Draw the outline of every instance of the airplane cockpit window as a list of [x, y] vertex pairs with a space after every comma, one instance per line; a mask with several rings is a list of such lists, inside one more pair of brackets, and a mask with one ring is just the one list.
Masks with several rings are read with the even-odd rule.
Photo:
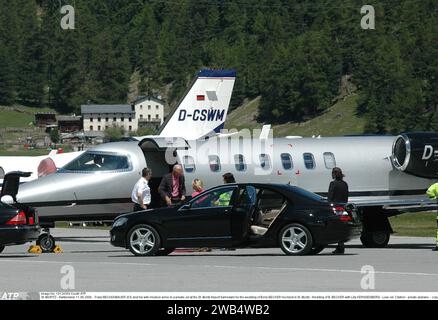
[[315, 169], [315, 161], [314, 157], [312, 153], [304, 153], [303, 156], [305, 167], [310, 170]]
[[260, 164], [261, 168], [265, 170], [269, 170], [271, 166], [270, 157], [268, 154], [260, 154], [259, 156]]
[[286, 170], [291, 170], [293, 167], [293, 163], [292, 156], [290, 154], [286, 153], [282, 153], [281, 155], [282, 165], [285, 171]]
[[235, 166], [236, 170], [241, 172], [246, 170], [246, 165], [244, 156], [241, 154], [237, 154], [234, 156]]
[[325, 167], [328, 169], [332, 169], [336, 167], [336, 162], [334, 154], [330, 152], [326, 152], [323, 154], [325, 165]]
[[69, 163], [60, 170], [62, 172], [91, 172], [114, 171], [127, 171], [131, 169], [131, 165], [129, 160], [127, 156], [109, 153], [91, 152], [86, 152], [80, 156]]
[[183, 164], [185, 172], [190, 173], [194, 172], [196, 170], [194, 158], [190, 156], [184, 156], [183, 159]]
[[0, 179], [3, 179], [5, 175], [4, 169], [1, 167], [0, 168]]
[[209, 155], [209, 166], [211, 171], [213, 172], [217, 172], [221, 170], [221, 167], [220, 160], [219, 156], [213, 155]]

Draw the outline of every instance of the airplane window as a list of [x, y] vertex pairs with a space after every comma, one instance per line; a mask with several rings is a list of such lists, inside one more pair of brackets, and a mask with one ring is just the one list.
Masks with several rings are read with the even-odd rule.
[[237, 154], [234, 156], [235, 166], [236, 170], [239, 171], [245, 171], [246, 169], [245, 159], [243, 155], [241, 154]]
[[209, 163], [210, 169], [212, 172], [216, 172], [220, 171], [221, 167], [220, 162], [220, 158], [218, 156], [214, 155], [210, 155], [209, 158]]
[[334, 154], [330, 152], [326, 152], [323, 154], [325, 165], [325, 167], [328, 169], [332, 169], [336, 167], [336, 162]]
[[131, 169], [130, 162], [126, 156], [106, 153], [90, 152], [86, 152], [63, 167], [60, 171], [81, 172], [90, 172], [113, 171], [125, 171]]
[[216, 207], [220, 207], [229, 206], [231, 202], [232, 195], [236, 187], [226, 187], [224, 188], [220, 188], [205, 194], [200, 195], [193, 200], [191, 204], [191, 208], [201, 208]]
[[0, 179], [3, 179], [5, 175], [4, 169], [1, 167], [0, 168]]
[[270, 159], [269, 155], [267, 154], [260, 154], [259, 157], [260, 161], [260, 165], [262, 169], [267, 170], [269, 170], [271, 166]]
[[286, 153], [282, 153], [281, 156], [282, 163], [283, 167], [285, 170], [289, 170], [293, 168], [293, 163], [292, 156], [290, 154]]
[[305, 153], [303, 154], [304, 162], [306, 169], [315, 169], [315, 162], [314, 157], [312, 153]]
[[195, 165], [194, 158], [190, 156], [184, 156], [183, 159], [184, 170], [188, 173], [190, 173], [194, 172], [196, 168]]

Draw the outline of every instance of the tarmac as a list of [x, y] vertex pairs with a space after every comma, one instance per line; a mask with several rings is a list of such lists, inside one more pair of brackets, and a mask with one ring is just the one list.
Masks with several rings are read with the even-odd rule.
[[63, 291], [62, 283], [67, 269], [74, 271], [74, 291], [94, 292], [271, 292], [438, 292], [438, 252], [433, 251], [435, 238], [392, 237], [389, 246], [383, 249], [367, 249], [362, 247], [358, 239], [346, 244], [346, 254], [342, 256], [335, 256], [330, 253], [334, 249], [328, 248], [318, 255], [297, 257], [286, 256], [280, 249], [240, 249], [233, 251], [214, 250], [210, 252], [176, 252], [164, 257], [135, 257], [127, 250], [110, 246], [108, 231], [93, 229], [68, 229], [54, 229], [52, 233], [63, 250], [63, 254], [27, 254], [28, 245], [7, 247], [0, 257], [0, 292], [24, 292], [33, 293], [40, 292]]

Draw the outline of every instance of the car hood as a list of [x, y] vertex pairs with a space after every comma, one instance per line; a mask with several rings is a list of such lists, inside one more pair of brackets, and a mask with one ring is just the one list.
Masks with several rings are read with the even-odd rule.
[[14, 200], [15, 201], [16, 201], [16, 197], [19, 189], [20, 182], [20, 178], [23, 177], [28, 177], [33, 173], [29, 172], [13, 171], [15, 172], [10, 172], [5, 175], [4, 178], [2, 187], [0, 195], [0, 198], [7, 195], [11, 196]]
[[124, 217], [127, 218], [131, 218], [137, 216], [143, 215], [156, 216], [160, 215], [161, 216], [163, 215], [174, 214], [176, 213], [179, 207], [163, 207], [165, 208], [150, 209], [143, 211], [133, 212], [124, 214], [117, 217], [117, 219]]

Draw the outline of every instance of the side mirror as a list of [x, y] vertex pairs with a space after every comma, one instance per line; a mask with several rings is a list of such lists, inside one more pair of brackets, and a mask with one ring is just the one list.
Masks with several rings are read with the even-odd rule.
[[14, 204], [14, 200], [12, 196], [8, 195], [4, 195], [6, 196], [1, 197], [0, 201], [3, 203], [8, 204]]

